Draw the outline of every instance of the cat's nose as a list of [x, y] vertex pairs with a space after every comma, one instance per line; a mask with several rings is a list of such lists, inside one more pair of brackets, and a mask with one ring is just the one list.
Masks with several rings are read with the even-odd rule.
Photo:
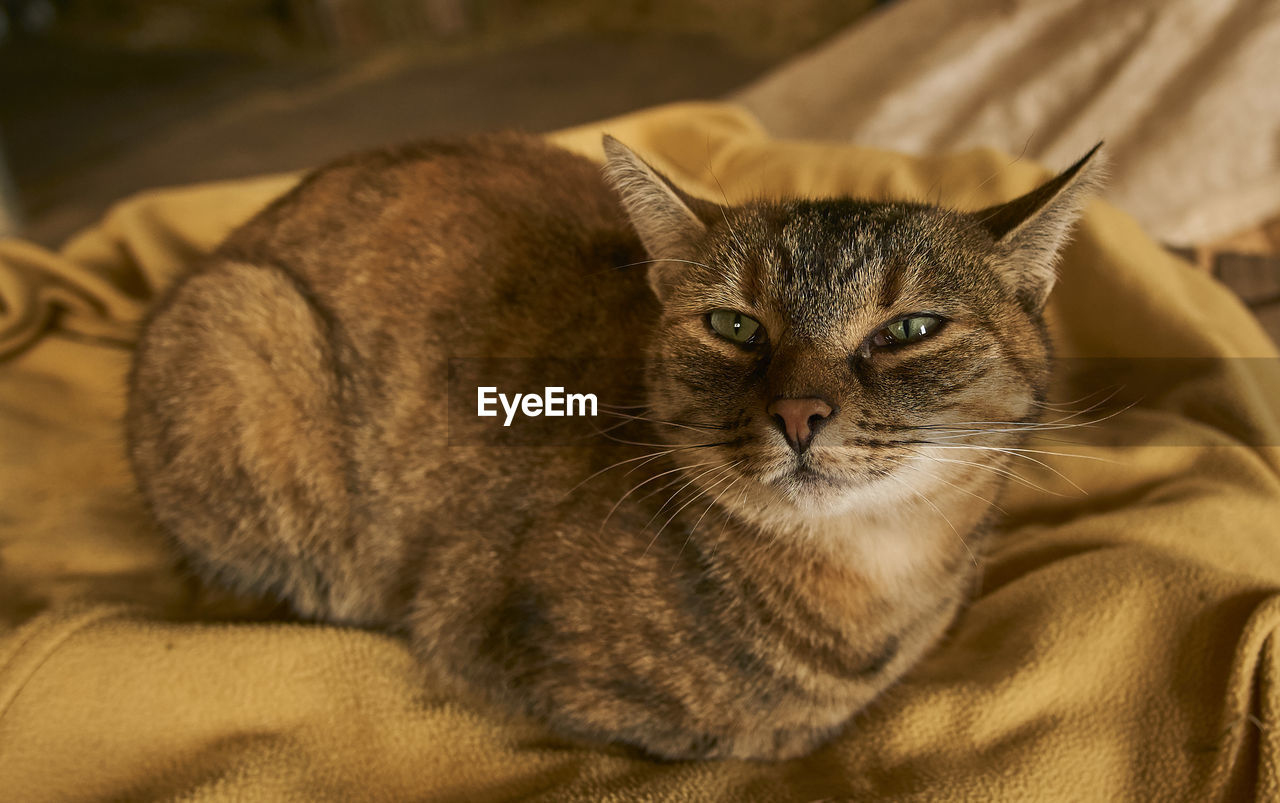
[[833, 407], [824, 400], [814, 397], [807, 398], [776, 398], [766, 409], [768, 414], [776, 419], [791, 448], [798, 454], [802, 454], [808, 449], [813, 438], [817, 431], [833, 415]]

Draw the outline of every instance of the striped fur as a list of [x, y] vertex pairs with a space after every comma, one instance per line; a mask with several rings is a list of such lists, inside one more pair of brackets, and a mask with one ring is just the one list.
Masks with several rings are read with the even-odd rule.
[[[919, 427], [970, 421], [1034, 421], [1047, 381], [1049, 346], [1039, 308], [1052, 282], [1052, 260], [1088, 186], [1086, 165], [1010, 206], [972, 215], [922, 205], [793, 200], [722, 208], [683, 194], [621, 144], [608, 142], [610, 187], [593, 164], [530, 138], [499, 135], [423, 144], [357, 156], [319, 171], [247, 224], [159, 300], [142, 336], [131, 380], [127, 426], [134, 472], [161, 529], [200, 577], [238, 592], [285, 599], [304, 617], [402, 632], [420, 658], [430, 686], [512, 715], [538, 717], [566, 738], [629, 744], [657, 757], [780, 759], [807, 753], [835, 733], [936, 645], [973, 585], [983, 534], [1004, 477], [1008, 452], [975, 451], [959, 462]], [[449, 360], [493, 358], [503, 386], [527, 391], [547, 385], [548, 358], [572, 362], [572, 380], [600, 391], [606, 414], [587, 432], [520, 447], [468, 439]], [[799, 396], [829, 398], [835, 411], [804, 454], [794, 453], [766, 408], [772, 399]], [[936, 336], [900, 349], [871, 350], [866, 339], [899, 316], [921, 311], [943, 315], [947, 323]], [[768, 337], [750, 350], [727, 342], [707, 326], [709, 311], [735, 309], [760, 321]], [[1018, 432], [991, 435], [989, 446], [1017, 446]]]

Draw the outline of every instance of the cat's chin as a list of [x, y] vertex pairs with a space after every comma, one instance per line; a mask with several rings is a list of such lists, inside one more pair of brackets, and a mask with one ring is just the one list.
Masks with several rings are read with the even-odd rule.
[[764, 492], [759, 498], [761, 505], [773, 513], [789, 517], [799, 514], [806, 518], [826, 518], [846, 515], [851, 512], [872, 510], [902, 502], [904, 492], [902, 484], [889, 478], [843, 475], [806, 461], [791, 463], [772, 472], [767, 476], [759, 478], [758, 482]]

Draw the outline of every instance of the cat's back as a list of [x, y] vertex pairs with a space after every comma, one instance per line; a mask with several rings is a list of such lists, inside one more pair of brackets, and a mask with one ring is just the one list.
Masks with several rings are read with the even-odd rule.
[[[516, 358], [515, 384], [534, 386], [540, 358], [627, 353], [636, 343], [617, 334], [642, 332], [653, 311], [642, 272], [618, 267], [643, 260], [643, 250], [596, 164], [533, 138], [507, 134], [424, 143], [359, 155], [319, 169], [237, 231], [213, 255], [192, 269], [157, 303], [140, 339], [132, 375], [127, 425], [134, 471], [157, 520], [206, 575], [247, 591], [282, 593], [303, 613], [361, 622], [384, 621], [399, 601], [385, 590], [403, 582], [405, 539], [452, 522], [452, 530], [499, 527], [514, 467], [494, 450], [449, 449], [448, 378], [451, 359]], [[485, 504], [458, 505], [480, 488], [489, 488]], [[469, 526], [458, 511], [472, 511]]]
[[493, 246], [493, 237], [504, 231], [493, 224], [534, 224], [558, 218], [577, 222], [579, 233], [600, 225], [611, 227], [623, 222], [617, 201], [602, 181], [598, 165], [531, 135], [500, 133], [448, 139], [429, 140], [350, 155], [314, 171], [234, 233], [220, 248], [221, 254], [251, 260], [265, 256], [303, 260], [338, 256], [332, 249], [387, 252], [398, 244], [421, 246], [423, 240], [448, 240], [451, 251], [460, 256], [479, 254]]
[[315, 300], [351, 325], [381, 321], [399, 329], [422, 321], [455, 355], [501, 356], [515, 343], [540, 343], [546, 325], [572, 314], [563, 294], [588, 292], [604, 303], [623, 303], [644, 290], [636, 270], [616, 277], [610, 269], [645, 258], [613, 192], [605, 185], [598, 165], [528, 134], [504, 133], [422, 142], [355, 155], [318, 170], [230, 237], [218, 252], [227, 260], [280, 267], [305, 286]]

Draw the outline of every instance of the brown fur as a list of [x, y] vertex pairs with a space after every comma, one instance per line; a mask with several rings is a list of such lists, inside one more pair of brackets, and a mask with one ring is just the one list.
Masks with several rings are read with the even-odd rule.
[[[973, 216], [922, 205], [800, 200], [722, 208], [684, 195], [622, 146], [608, 140], [610, 190], [593, 164], [529, 138], [507, 135], [419, 145], [356, 157], [320, 170], [237, 232], [158, 303], [137, 352], [127, 425], [134, 468], [157, 521], [205, 578], [243, 592], [284, 597], [305, 617], [404, 631], [438, 687], [542, 718], [565, 735], [633, 744], [658, 757], [786, 758], [812, 750], [922, 657], [948, 626], [973, 579], [981, 536], [1010, 454], [995, 450], [964, 451], [962, 464], [929, 427], [975, 421], [1034, 422], [1047, 379], [1048, 345], [1039, 311], [1052, 280], [1052, 262], [1088, 186], [1084, 160], [1038, 194]], [[570, 376], [614, 405], [644, 398], [644, 409], [608, 407], [590, 438], [505, 447], [458, 434], [476, 430], [455, 397], [459, 358], [500, 358], [499, 389], [529, 391], [547, 385], [548, 358], [575, 359]], [[835, 409], [804, 454], [794, 453], [766, 408], [773, 399], [821, 396]], [[935, 336], [898, 348], [870, 348], [867, 338], [897, 318], [924, 310], [949, 319]], [[760, 322], [767, 338], [745, 349], [713, 333], [706, 315], [718, 307], [744, 312]], [[989, 433], [985, 446], [1017, 446], [1017, 431]]]

